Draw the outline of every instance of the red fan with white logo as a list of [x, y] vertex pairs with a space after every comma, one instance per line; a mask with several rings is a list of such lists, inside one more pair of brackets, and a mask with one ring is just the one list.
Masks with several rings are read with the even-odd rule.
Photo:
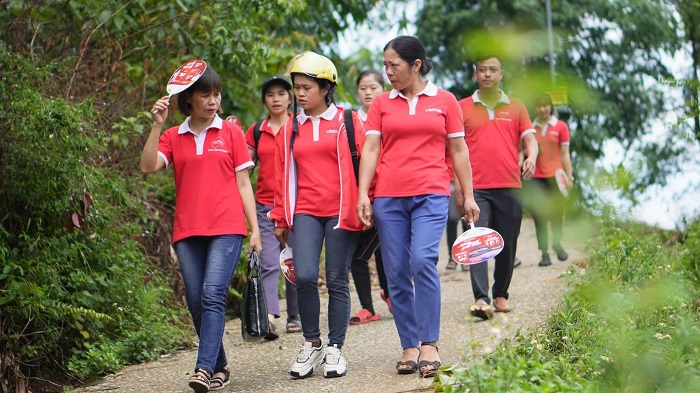
[[285, 247], [280, 254], [279, 258], [281, 271], [287, 280], [292, 284], [296, 285], [296, 279], [293, 258], [293, 253], [291, 247]]
[[451, 250], [452, 257], [457, 263], [469, 265], [484, 262], [500, 253], [505, 245], [502, 236], [496, 231], [490, 228], [484, 227], [476, 227], [470, 222], [471, 228], [460, 235], [456, 240]]
[[565, 198], [568, 197], [568, 186], [569, 180], [567, 175], [564, 169], [560, 168], [555, 171], [555, 179], [559, 190]]
[[206, 70], [207, 65], [204, 61], [195, 59], [187, 62], [180, 66], [172, 75], [167, 84], [166, 89], [168, 93], [168, 98], [185, 90], [198, 80]]
[[237, 125], [242, 129], [243, 129], [243, 124], [240, 119], [237, 116], [231, 115], [224, 120], [230, 122]]

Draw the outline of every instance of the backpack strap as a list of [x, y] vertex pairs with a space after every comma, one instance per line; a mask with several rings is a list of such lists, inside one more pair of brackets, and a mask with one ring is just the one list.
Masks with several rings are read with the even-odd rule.
[[349, 146], [351, 153], [353, 165], [354, 172], [356, 177], [356, 182], [359, 182], [359, 172], [360, 160], [355, 141], [355, 136], [354, 125], [352, 115], [353, 110], [348, 108], [344, 110], [344, 119], [348, 140]]
[[254, 134], [254, 138], [255, 144], [256, 149], [257, 149], [262, 132], [261, 130], [261, 126], [262, 122], [260, 121], [258, 122], [256, 122], [253, 130]]

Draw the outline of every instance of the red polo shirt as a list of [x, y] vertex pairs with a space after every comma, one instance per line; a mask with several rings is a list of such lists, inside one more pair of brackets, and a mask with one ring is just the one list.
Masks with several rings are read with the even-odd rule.
[[[338, 132], [344, 121], [344, 110], [333, 105], [315, 119], [307, 115], [302, 110], [298, 117], [299, 132], [295, 138], [293, 149], [297, 169], [298, 179], [297, 197], [295, 214], [305, 213], [320, 217], [338, 216], [340, 211], [341, 190], [338, 185], [341, 181], [340, 177], [338, 145]], [[353, 113], [353, 125], [355, 132], [357, 149], [361, 152], [364, 141], [363, 126], [357, 115]], [[349, 175], [354, 179], [354, 173]], [[356, 139], [360, 134], [360, 140]]]
[[274, 160], [276, 147], [275, 140], [275, 134], [269, 124], [269, 115], [261, 124], [260, 128], [261, 133], [257, 148], [255, 145], [254, 132], [255, 124], [251, 125], [245, 135], [245, 140], [248, 147], [256, 151], [259, 165], [256, 192], [256, 202], [270, 206], [274, 204], [274, 189], [275, 185], [274, 170]]
[[172, 162], [176, 189], [176, 203], [173, 236], [173, 243], [190, 236], [241, 235], [246, 236], [248, 233], [241, 199], [236, 180], [236, 172], [241, 171], [253, 166], [244, 138], [242, 130], [235, 124], [223, 121], [217, 116], [209, 128], [197, 135], [192, 132], [189, 126], [189, 117], [182, 125], [167, 129], [160, 137], [157, 154], [164, 159], [167, 167]]
[[522, 138], [526, 135], [534, 132], [526, 107], [520, 100], [514, 97], [509, 97], [501, 91], [501, 97], [494, 108], [487, 107], [479, 98], [477, 90], [471, 97], [463, 99], [459, 102], [464, 118], [464, 125], [472, 168], [474, 189], [513, 188], [521, 188], [520, 169], [518, 159], [518, 146]]
[[379, 135], [381, 139], [381, 153], [377, 171], [378, 175], [375, 193], [375, 197], [399, 197], [432, 194], [450, 195], [449, 184], [449, 176], [445, 156], [447, 138], [460, 137], [464, 135], [462, 115], [459, 105], [453, 94], [447, 91], [437, 88], [432, 82], [428, 82], [424, 90], [413, 97], [410, 101], [396, 90], [382, 94], [374, 99], [370, 108], [366, 125], [367, 135]]
[[534, 123], [535, 131], [535, 135], [540, 148], [536, 165], [536, 171], [534, 177], [539, 178], [550, 178], [555, 176], [555, 171], [560, 168], [564, 168], [561, 158], [561, 146], [569, 146], [570, 140], [570, 136], [568, 126], [553, 115], [547, 123], [537, 118]]

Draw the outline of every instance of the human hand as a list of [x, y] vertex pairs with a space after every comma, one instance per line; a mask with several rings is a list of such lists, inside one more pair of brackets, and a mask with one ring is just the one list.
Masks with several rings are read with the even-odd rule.
[[522, 166], [522, 175], [523, 179], [528, 180], [530, 180], [533, 176], [535, 172], [535, 160], [531, 157], [529, 157], [523, 161]]
[[153, 117], [154, 123], [161, 125], [165, 122], [168, 114], [169, 103], [170, 96], [163, 96], [155, 103], [151, 111]]
[[479, 220], [480, 210], [478, 206], [473, 197], [465, 200], [461, 206], [463, 216], [462, 218], [465, 222], [470, 223], [475, 223]]
[[288, 246], [287, 245], [288, 235], [288, 229], [286, 228], [282, 228], [278, 227], [273, 229], [273, 231], [276, 238], [283, 248]]
[[253, 250], [257, 251], [258, 255], [262, 252], [262, 248], [261, 237], [259, 232], [252, 232], [249, 239], [248, 258], [252, 255]]
[[358, 198], [358, 203], [356, 209], [359, 219], [366, 229], [370, 227], [374, 224], [373, 207], [367, 195], [360, 195]]

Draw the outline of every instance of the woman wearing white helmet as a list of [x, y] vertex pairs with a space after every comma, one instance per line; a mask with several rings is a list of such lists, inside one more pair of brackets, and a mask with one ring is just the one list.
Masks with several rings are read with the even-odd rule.
[[[291, 77], [295, 95], [295, 111], [297, 102], [303, 109], [286, 123], [277, 138], [275, 206], [268, 215], [275, 224], [275, 235], [282, 245], [286, 245], [288, 230], [294, 228], [294, 262], [297, 285], [299, 311], [305, 340], [290, 369], [290, 374], [296, 378], [308, 378], [319, 363], [324, 362], [324, 377], [339, 377], [345, 375], [347, 368], [341, 349], [344, 342], [350, 315], [349, 268], [358, 237], [363, 227], [354, 210], [357, 200], [357, 188], [350, 147], [344, 121], [344, 110], [334, 105], [333, 94], [337, 86], [337, 70], [328, 58], [312, 52], [303, 52], [291, 60], [285, 74]], [[320, 256], [325, 241], [326, 286], [329, 294], [328, 315], [328, 346], [323, 349], [319, 325], [320, 302], [317, 284], [319, 276]], [[357, 115], [353, 113], [354, 137], [357, 151], [361, 151], [364, 140], [364, 128]]]

